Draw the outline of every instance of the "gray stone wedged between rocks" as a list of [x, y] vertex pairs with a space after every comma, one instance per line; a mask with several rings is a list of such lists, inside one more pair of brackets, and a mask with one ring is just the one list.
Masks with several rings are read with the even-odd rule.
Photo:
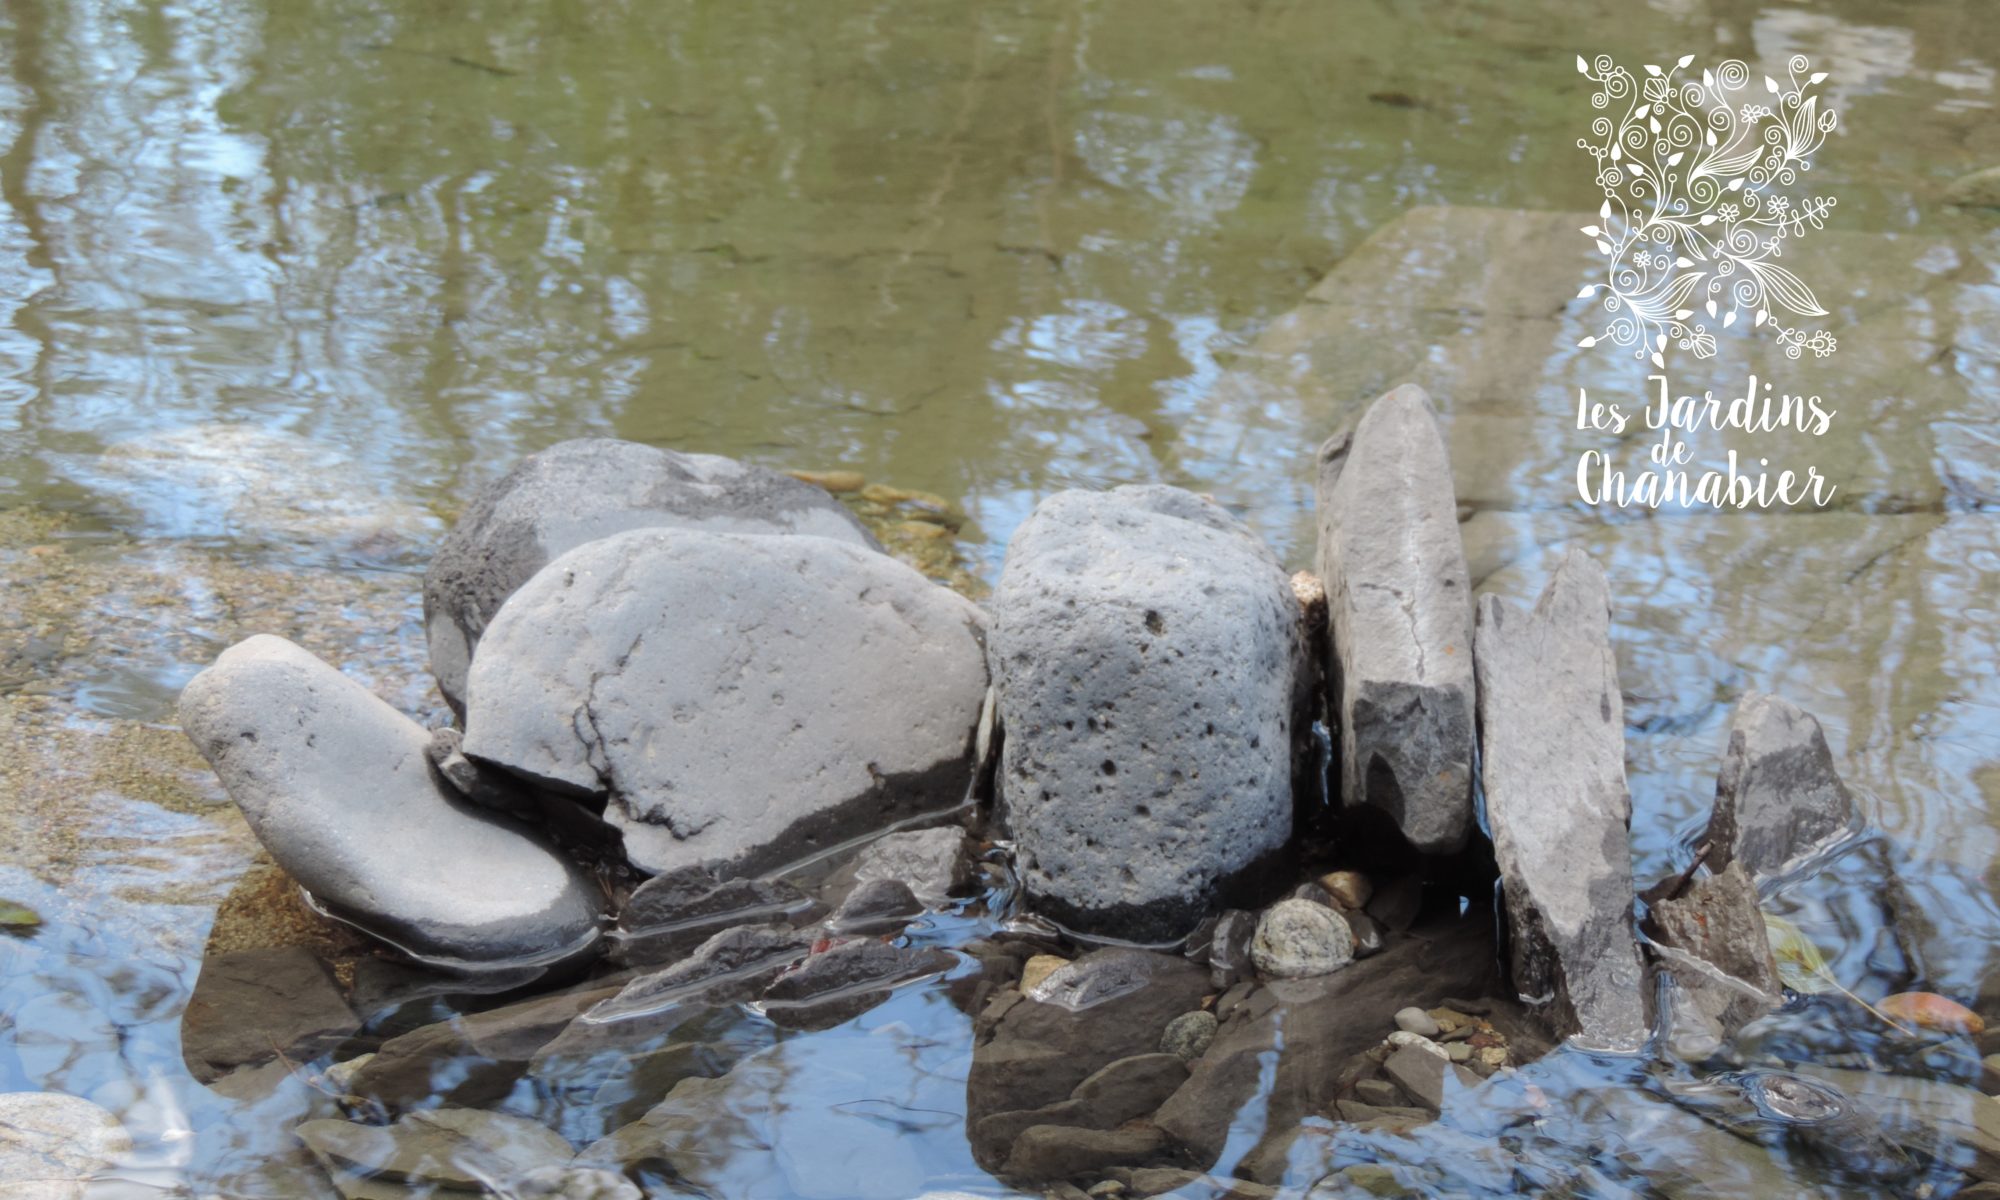
[[1166, 940], [1187, 933], [1223, 891], [1283, 849], [1292, 827], [1291, 756], [1301, 705], [1302, 650], [1298, 607], [1285, 574], [1262, 542], [1217, 505], [1176, 488], [1145, 484], [1098, 493], [1068, 491], [1045, 499], [1013, 537], [993, 600], [989, 653], [1005, 735], [999, 777], [1004, 816], [1017, 842], [1022, 879], [1032, 907], [1076, 929], [1137, 940]]
[[586, 542], [635, 528], [667, 526], [752, 534], [813, 534], [880, 548], [849, 510], [821, 489], [771, 470], [714, 455], [688, 454], [615, 439], [589, 438], [562, 442], [522, 459], [505, 476], [482, 487], [444, 541], [424, 578], [423, 599], [432, 670], [447, 701], [460, 710], [469, 663], [486, 628], [507, 597], [555, 557]]
[[1707, 862], [1714, 871], [1740, 861], [1755, 883], [1777, 875], [1856, 831], [1861, 819], [1853, 797], [1837, 773], [1819, 721], [1784, 698], [1751, 691], [1742, 698], [1732, 718], [1712, 817], [1705, 836], [1712, 846]]
[[319, 902], [407, 951], [434, 959], [484, 963], [529, 958], [561, 959], [594, 950], [601, 893], [574, 864], [525, 827], [471, 804], [436, 775], [427, 756], [428, 732], [351, 678], [285, 639], [260, 634], [234, 646], [187, 684], [178, 703], [180, 722], [274, 860]]
[[1610, 638], [1610, 599], [1603, 571], [1588, 555], [1571, 550], [1530, 611], [1488, 594], [1479, 600], [1475, 646], [1484, 792], [1510, 927], [1512, 982], [1525, 1001], [1542, 1006], [1557, 1031], [1593, 1048], [1630, 1052], [1643, 1044], [1648, 1032], [1642, 968], [1634, 934], [1622, 701]]
[[648, 528], [599, 539], [564, 554], [513, 595], [490, 624], [468, 679], [465, 754], [554, 789], [609, 796], [603, 819], [622, 832], [627, 857], [642, 870], [660, 873], [699, 863], [723, 875], [761, 873], [918, 813], [960, 804], [970, 780], [975, 727], [987, 688], [980, 608], [882, 553], [815, 535], [773, 537]]
[[1341, 795], [1346, 806], [1372, 805], [1391, 816], [1413, 847], [1427, 853], [1451, 853], [1463, 848], [1473, 827], [1474, 686], [1471, 595], [1449, 460], [1434, 411], [1424, 390], [1406, 384], [1375, 400], [1352, 433], [1337, 434], [1322, 447], [1319, 460], [1317, 572], [1327, 592], [1331, 655], [1326, 667], [1330, 705], [1341, 741]]

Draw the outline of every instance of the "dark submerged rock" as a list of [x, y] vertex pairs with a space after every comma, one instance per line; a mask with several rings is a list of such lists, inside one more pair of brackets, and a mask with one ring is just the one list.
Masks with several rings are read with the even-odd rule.
[[326, 965], [308, 949], [292, 948], [246, 950], [206, 957], [181, 1020], [182, 1053], [192, 1075], [206, 1083], [240, 1066], [264, 1062], [280, 1054], [302, 1062], [318, 1057], [356, 1030], [360, 1024]]

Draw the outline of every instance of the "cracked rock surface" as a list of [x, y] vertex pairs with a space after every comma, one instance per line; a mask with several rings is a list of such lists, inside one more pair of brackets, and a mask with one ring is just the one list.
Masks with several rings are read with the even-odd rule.
[[1489, 594], [1480, 597], [1475, 645], [1483, 777], [1487, 807], [1511, 936], [1513, 987], [1530, 1002], [1542, 1006], [1558, 1032], [1597, 1049], [1635, 1050], [1648, 1036], [1641, 966], [1632, 923], [1633, 896], [1622, 699], [1609, 637], [1610, 599], [1603, 571], [1590, 556], [1572, 549], [1530, 610]]
[[918, 812], [959, 804], [970, 781], [973, 736], [987, 685], [979, 607], [885, 555], [849, 542], [808, 535], [771, 537], [667, 528], [629, 531], [586, 544], [559, 557], [507, 601], [486, 631], [468, 677], [465, 754], [563, 792], [608, 796], [605, 820], [622, 831], [628, 859], [655, 874], [699, 863], [725, 875], [760, 873]]
[[1715, 870], [1739, 862], [1755, 882], [1778, 875], [1854, 832], [1861, 820], [1853, 797], [1839, 776], [1819, 721], [1784, 698], [1753, 691], [1745, 695], [1732, 717], [1712, 818], [1705, 836], [1713, 847], [1708, 861]]
[[424, 578], [423, 599], [431, 666], [446, 699], [461, 712], [469, 662], [485, 630], [505, 599], [552, 559], [586, 542], [631, 529], [666, 526], [751, 534], [812, 534], [874, 547], [875, 541], [845, 507], [821, 489], [771, 470], [715, 455], [688, 454], [615, 439], [592, 438], [564, 441], [525, 458], [477, 494], [438, 551]]
[[1012, 538], [994, 600], [990, 655], [1005, 734], [999, 779], [1004, 813], [1017, 842], [1021, 875], [1032, 905], [1074, 928], [1143, 941], [1186, 934], [1234, 879], [1282, 848], [1292, 828], [1291, 757], [1303, 657], [1298, 606], [1285, 573], [1257, 537], [1216, 504], [1174, 487], [1145, 484], [1098, 493], [1069, 491], [1045, 499]]
[[1473, 827], [1474, 694], [1471, 590], [1458, 524], [1449, 458], [1429, 398], [1419, 387], [1404, 385], [1377, 399], [1352, 432], [1335, 435], [1319, 452], [1317, 571], [1326, 591], [1330, 629], [1329, 698], [1341, 741], [1341, 793], [1347, 806], [1368, 804], [1388, 813], [1414, 848], [1427, 853], [1452, 853], [1463, 847]]

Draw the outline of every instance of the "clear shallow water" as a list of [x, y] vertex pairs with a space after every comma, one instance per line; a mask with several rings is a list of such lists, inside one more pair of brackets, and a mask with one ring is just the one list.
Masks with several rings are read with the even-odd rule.
[[[258, 630], [298, 637], [420, 716], [433, 712], [414, 613], [415, 572], [469, 487], [531, 448], [596, 432], [795, 467], [842, 467], [944, 496], [969, 513], [964, 550], [990, 578], [1007, 535], [1038, 498], [1057, 488], [1159, 479], [1215, 493], [1301, 564], [1309, 450], [1386, 371], [1436, 361], [1453, 328], [1408, 271], [1354, 283], [1347, 316], [1381, 351], [1325, 393], [1238, 386], [1309, 289], [1367, 238], [1419, 204], [1589, 210], [1597, 200], [1576, 141], [1588, 107], [1572, 56], [1815, 58], [1843, 117], [1812, 180], [1840, 197], [1834, 233], [1924, 240], [1950, 259], [1863, 249], [1842, 260], [1843, 379], [1858, 436], [1830, 468], [1859, 502], [1835, 515], [1602, 522], [1568, 504], [1564, 391], [1581, 379], [1630, 391], [1632, 380], [1552, 351], [1528, 356], [1528, 388], [1493, 369], [1543, 419], [1502, 436], [1505, 404], [1440, 389], [1479, 534], [1488, 586], [1531, 596], [1559, 538], [1577, 536], [1611, 568], [1629, 716], [1638, 874], [1664, 873], [1704, 814], [1730, 705], [1747, 686], [1785, 691], [1822, 717], [1850, 779], [1873, 796], [1899, 884], [1894, 921], [1867, 889], [1822, 889], [1792, 913], [1864, 995], [1918, 984], [1970, 1001], [1990, 984], [2000, 830], [2000, 539], [1993, 524], [2000, 445], [2000, 302], [1993, 217], [1940, 205], [1950, 180], [2000, 160], [1993, 91], [2000, 36], [1979, 6], [1956, 4], [1163, 4], [588, 6], [106, 5], [48, 1], [0, 10], [0, 705], [10, 732], [0, 775], [0, 891], [50, 918], [33, 940], [0, 939], [0, 1089], [59, 1087], [125, 1112], [142, 1133], [162, 1094], [262, 1154], [284, 1122], [212, 1101], [180, 1070], [176, 1025], [210, 919], [253, 847], [169, 722], [177, 687], [228, 642]], [[1446, 271], [1455, 247], [1443, 232], [1409, 261]]]

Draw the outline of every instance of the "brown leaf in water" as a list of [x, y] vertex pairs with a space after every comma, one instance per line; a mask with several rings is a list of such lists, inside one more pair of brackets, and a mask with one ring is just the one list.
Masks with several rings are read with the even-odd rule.
[[1891, 995], [1880, 1001], [1878, 1006], [1885, 1014], [1914, 1026], [1941, 1032], [1977, 1035], [1985, 1030], [1985, 1021], [1965, 1006], [1943, 996], [1926, 992], [1910, 992]]

